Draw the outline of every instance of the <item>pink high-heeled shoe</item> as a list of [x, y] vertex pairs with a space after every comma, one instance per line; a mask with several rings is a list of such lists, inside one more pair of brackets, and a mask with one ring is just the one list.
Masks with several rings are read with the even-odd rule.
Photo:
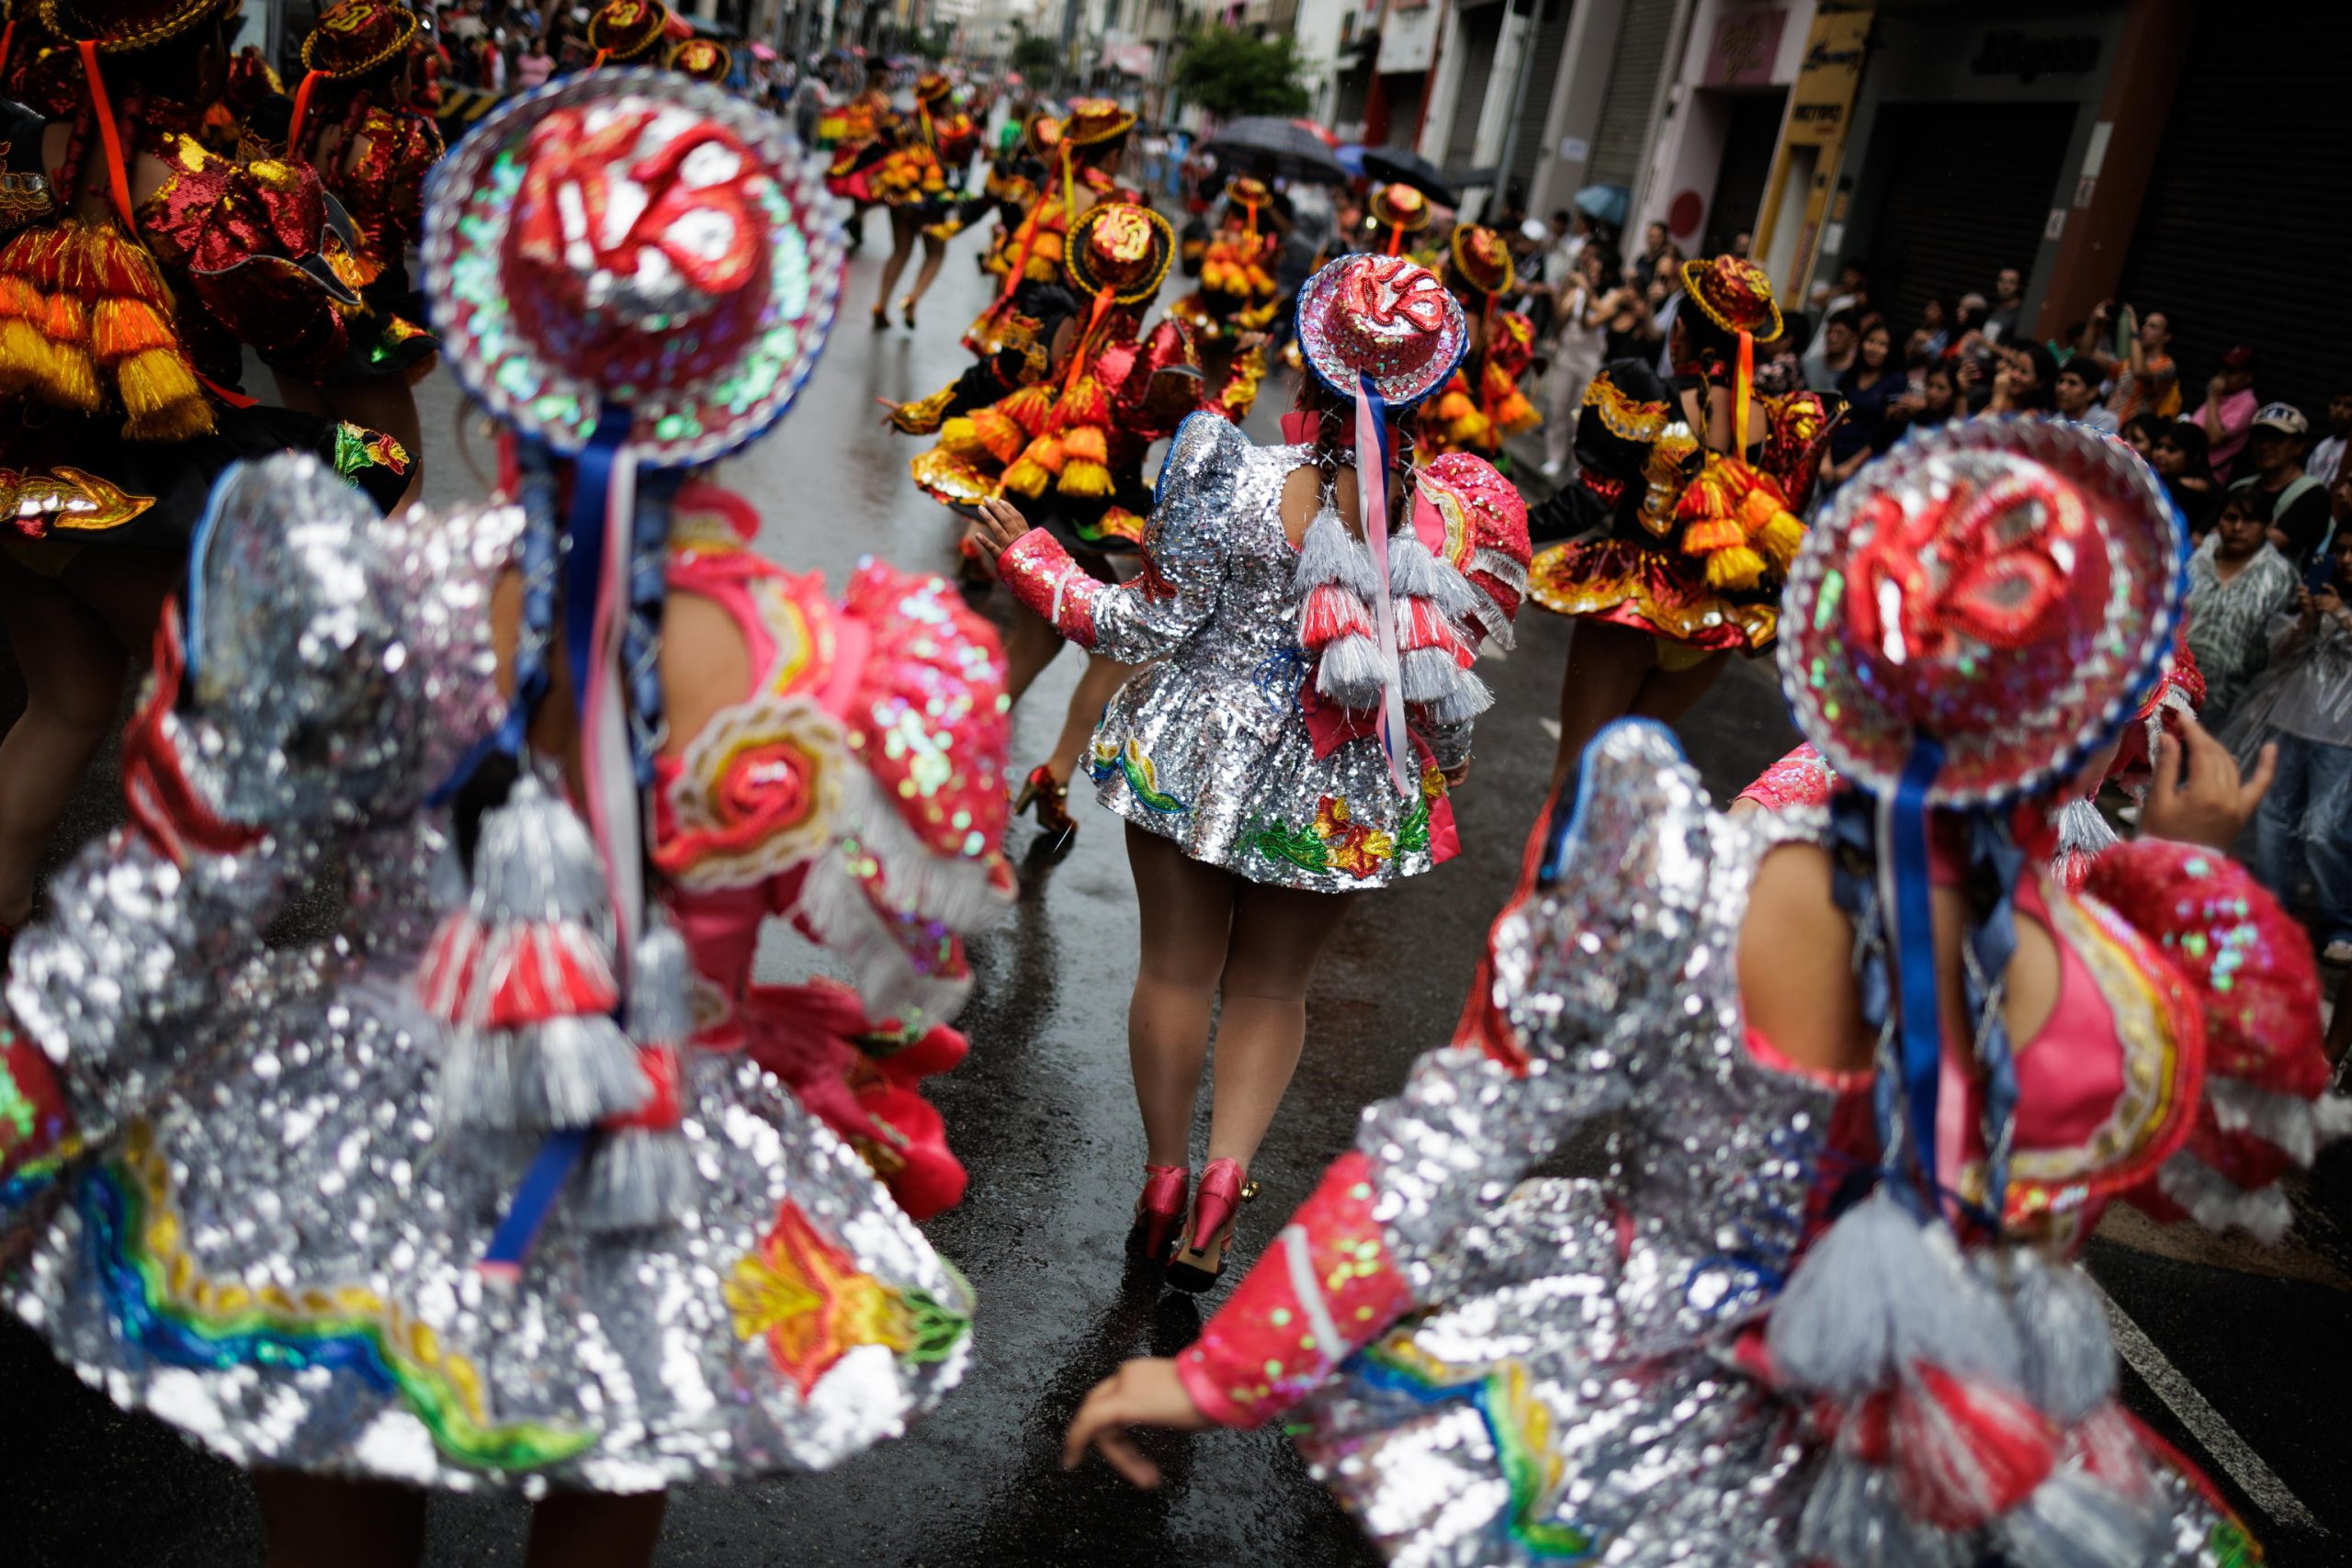
[[1240, 1205], [1257, 1197], [1258, 1185], [1248, 1180], [1239, 1163], [1228, 1157], [1212, 1161], [1204, 1172], [1197, 1188], [1188, 1235], [1167, 1268], [1167, 1281], [1171, 1288], [1198, 1294], [1213, 1288], [1221, 1275]]
[[1145, 1165], [1146, 1180], [1136, 1205], [1134, 1221], [1129, 1235], [1129, 1247], [1140, 1255], [1155, 1259], [1165, 1259], [1186, 1210], [1192, 1172], [1185, 1166]]

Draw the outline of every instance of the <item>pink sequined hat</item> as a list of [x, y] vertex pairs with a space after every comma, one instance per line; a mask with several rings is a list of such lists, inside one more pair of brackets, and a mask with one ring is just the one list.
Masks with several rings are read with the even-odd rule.
[[628, 443], [647, 464], [673, 468], [708, 462], [748, 443], [784, 413], [813, 367], [834, 316], [843, 256], [831, 203], [781, 123], [730, 93], [673, 73], [637, 69], [585, 73], [509, 102], [461, 140], [428, 183], [424, 250], [427, 294], [447, 356], [469, 391], [499, 420], [567, 455], [581, 452], [609, 409], [629, 413]]
[[1326, 388], [1343, 399], [1354, 399], [1361, 376], [1368, 375], [1382, 399], [1393, 407], [1408, 407], [1428, 398], [1449, 379], [1466, 348], [1467, 323], [1461, 307], [1433, 272], [1404, 258], [1356, 253], [1328, 263], [1302, 288], [1297, 303], [1297, 332], [1305, 359]]
[[2159, 480], [2126, 449], [2060, 422], [1981, 418], [1924, 433], [1863, 469], [1808, 532], [1784, 592], [1779, 658], [1783, 689], [1806, 736], [1843, 775], [1883, 797], [1894, 788], [1918, 740], [1938, 741], [1944, 756], [1926, 800], [1942, 808], [1995, 805], [2060, 783], [2120, 729], [2161, 672], [2182, 606], [2185, 536]]

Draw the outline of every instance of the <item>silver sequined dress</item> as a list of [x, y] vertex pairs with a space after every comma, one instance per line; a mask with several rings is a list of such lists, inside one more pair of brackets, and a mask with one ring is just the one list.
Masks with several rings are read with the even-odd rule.
[[1303, 705], [1311, 669], [1300, 643], [1299, 549], [1290, 542], [1279, 511], [1285, 478], [1314, 460], [1309, 446], [1254, 446], [1228, 421], [1194, 414], [1173, 439], [1142, 546], [1148, 568], [1135, 581], [1114, 587], [1093, 583], [1042, 530], [1034, 530], [1005, 552], [1001, 570], [1022, 601], [1082, 646], [1125, 662], [1146, 664], [1108, 704], [1083, 764], [1104, 805], [1135, 825], [1175, 840], [1187, 855], [1256, 881], [1327, 893], [1374, 887], [1429, 870], [1451, 830], [1443, 773], [1468, 757], [1471, 724], [1413, 725], [1419, 788], [1409, 799], [1400, 795], [1380, 742], [1360, 726], [1348, 739], [1318, 738]]
[[[190, 810], [139, 810], [157, 777], [177, 775], [204, 813], [272, 827], [237, 847], [167, 854], [156, 830], [126, 829], [85, 851], [54, 885], [55, 914], [14, 953], [8, 1000], [60, 1071], [82, 1145], [0, 1180], [0, 1257], [17, 1258], [4, 1300], [88, 1382], [238, 1463], [456, 1489], [636, 1491], [828, 1466], [891, 1434], [958, 1382], [967, 1353], [968, 1292], [850, 1148], [744, 1057], [689, 1051], [680, 1129], [700, 1179], [689, 1215], [652, 1231], [593, 1234], [560, 1201], [512, 1280], [479, 1267], [540, 1140], [449, 1131], [435, 1092], [441, 1034], [418, 1006], [411, 974], [453, 886], [446, 818], [422, 800], [498, 712], [486, 595], [518, 522], [511, 508], [382, 523], [360, 514], [333, 476], [274, 463], [229, 484], [191, 605], [190, 699], [151, 705], [156, 740], [126, 749], [136, 817], [185, 823]], [[273, 947], [261, 936], [292, 894], [337, 854], [351, 876], [350, 913], [329, 940]]]
[[[1202, 1408], [1230, 1425], [1281, 1418], [1312, 1467], [1389, 1561], [1426, 1568], [1580, 1562], [1808, 1567], [1799, 1534], [1821, 1475], [1822, 1448], [1803, 1407], [1758, 1374], [1760, 1328], [1836, 1181], [1841, 1086], [1765, 1063], [1747, 1044], [1733, 960], [1755, 864], [1774, 843], [1818, 835], [1826, 817], [1808, 809], [1744, 824], [1715, 813], [1663, 729], [1633, 723], [1608, 729], [1588, 752], [1575, 850], [1556, 884], [1504, 918], [1496, 935], [1496, 999], [1532, 1056], [1522, 1075], [1470, 1048], [1424, 1055], [1401, 1095], [1368, 1109], [1356, 1145], [1178, 1366]], [[2167, 1472], [2173, 1549], [2149, 1562], [2218, 1568], [2234, 1529]], [[1579, 1127], [1611, 1118], [1612, 1168], [1601, 1179], [1520, 1179]], [[2012, 1561], [1979, 1545], [1951, 1558], [1909, 1555], [1899, 1541], [1870, 1562], [1963, 1568]], [[1350, 1325], [1396, 1316], [1402, 1321], [1369, 1342]]]

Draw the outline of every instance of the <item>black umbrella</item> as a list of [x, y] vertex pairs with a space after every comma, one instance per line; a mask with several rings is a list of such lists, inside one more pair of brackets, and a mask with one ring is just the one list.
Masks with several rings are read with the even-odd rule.
[[1417, 189], [1435, 205], [1451, 209], [1460, 206], [1460, 197], [1434, 165], [1408, 149], [1396, 147], [1365, 148], [1361, 160], [1366, 177], [1385, 183], [1400, 183]]
[[1229, 122], [1211, 138], [1204, 149], [1227, 166], [1272, 177], [1345, 185], [1351, 177], [1321, 139], [1295, 121], [1270, 117], [1245, 117]]

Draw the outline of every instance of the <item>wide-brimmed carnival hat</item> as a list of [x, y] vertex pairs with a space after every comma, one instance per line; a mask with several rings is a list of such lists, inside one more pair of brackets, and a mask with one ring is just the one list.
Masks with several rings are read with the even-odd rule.
[[1157, 292], [1168, 274], [1175, 251], [1175, 235], [1167, 220], [1146, 207], [1124, 202], [1101, 203], [1081, 216], [1070, 233], [1066, 264], [1073, 283], [1083, 295], [1091, 299], [1108, 291], [1117, 304], [1133, 306], [1148, 300]]
[[1427, 196], [1414, 186], [1397, 183], [1374, 187], [1367, 200], [1367, 211], [1386, 231], [1385, 250], [1390, 256], [1401, 254], [1405, 235], [1426, 229], [1432, 218]]
[[416, 37], [420, 25], [413, 12], [381, 0], [346, 0], [321, 16], [317, 26], [302, 43], [301, 57], [306, 72], [329, 79], [345, 79], [361, 75], [396, 60]]
[[714, 85], [724, 84], [731, 69], [731, 53], [726, 47], [712, 39], [696, 37], [679, 41], [669, 52], [666, 64], [670, 70], [695, 81]]
[[667, 31], [671, 14], [660, 0], [606, 0], [589, 19], [586, 39], [602, 64], [627, 64], [651, 58]]
[[1089, 146], [1108, 141], [1127, 133], [1136, 122], [1136, 115], [1108, 99], [1080, 99], [1072, 102], [1062, 128], [1062, 142], [1071, 147]]
[[1680, 267], [1686, 291], [1692, 303], [1710, 321], [1734, 337], [1744, 333], [1758, 343], [1777, 340], [1783, 329], [1782, 318], [1773, 297], [1768, 274], [1753, 261], [1727, 254], [1713, 258], [1694, 258]]
[[1025, 128], [1024, 138], [1030, 151], [1040, 157], [1049, 157], [1060, 148], [1064, 132], [1064, 121], [1051, 115], [1041, 112], [1031, 115]]
[[1359, 254], [1340, 257], [1319, 269], [1299, 292], [1296, 328], [1306, 362], [1326, 388], [1343, 399], [1355, 400], [1364, 381], [1392, 408], [1410, 407], [1433, 394], [1453, 372], [1466, 346], [1468, 323], [1460, 305], [1432, 272], [1401, 257]]
[[1453, 264], [1457, 274], [1472, 288], [1489, 296], [1510, 291], [1515, 279], [1515, 269], [1508, 243], [1501, 232], [1482, 225], [1460, 224], [1453, 231], [1450, 247]]
[[1930, 807], [1993, 807], [2060, 783], [2118, 731], [2160, 673], [2181, 610], [2184, 534], [2159, 480], [2127, 450], [2059, 422], [1979, 419], [1923, 433], [1870, 466], [1835, 495], [1826, 517], [1810, 527], [1785, 587], [1779, 656], [1782, 685], [1803, 731], [1846, 778], [1882, 798], [1909, 787]]
[[100, 54], [126, 53], [151, 48], [176, 38], [228, 8], [229, 0], [40, 0], [38, 13], [44, 27], [69, 44], [94, 43]]
[[726, 91], [662, 71], [584, 73], [508, 103], [476, 127], [436, 168], [428, 185], [424, 250], [428, 296], [447, 358], [468, 390], [502, 422], [566, 455], [585, 449], [606, 416], [627, 412], [626, 439], [642, 462], [669, 468], [708, 462], [749, 442], [785, 412], [810, 370], [834, 314], [843, 255], [830, 201], [779, 121]]
[[912, 89], [913, 99], [922, 104], [933, 104], [946, 98], [953, 91], [953, 85], [943, 73], [926, 72], [918, 76]]

